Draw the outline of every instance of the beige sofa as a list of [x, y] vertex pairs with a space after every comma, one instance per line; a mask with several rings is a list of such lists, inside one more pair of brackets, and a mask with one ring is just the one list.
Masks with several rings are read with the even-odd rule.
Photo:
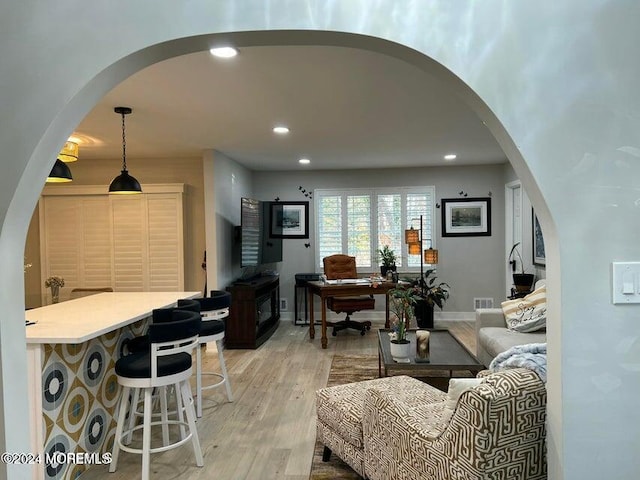
[[[486, 366], [488, 366], [494, 357], [514, 346], [535, 343], [546, 343], [546, 332], [542, 331], [529, 333], [523, 333], [512, 331], [507, 328], [506, 322], [501, 308], [492, 308], [490, 309], [480, 309], [476, 310], [476, 320], [475, 325], [476, 329], [477, 355], [478, 360]], [[539, 280], [535, 285], [536, 289], [545, 285], [545, 280]]]

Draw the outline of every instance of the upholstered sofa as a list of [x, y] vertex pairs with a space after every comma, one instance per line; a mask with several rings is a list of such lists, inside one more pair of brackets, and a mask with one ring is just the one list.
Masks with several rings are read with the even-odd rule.
[[[479, 361], [488, 367], [493, 359], [500, 353], [505, 351], [514, 346], [535, 343], [546, 343], [546, 333], [544, 330], [530, 333], [524, 333], [518, 332], [508, 329], [503, 312], [502, 308], [491, 308], [489, 309], [477, 309], [475, 325], [476, 333], [477, 357]], [[534, 287], [537, 289], [545, 285], [545, 280], [539, 280]]]
[[524, 479], [537, 480], [546, 478], [545, 436], [546, 402], [546, 387], [535, 373], [524, 369], [512, 369], [484, 376], [480, 384], [462, 393], [453, 409], [447, 407], [447, 394], [410, 377], [392, 377], [325, 388], [317, 392], [318, 424], [318, 440], [343, 459], [361, 475], [371, 480], [452, 480]]

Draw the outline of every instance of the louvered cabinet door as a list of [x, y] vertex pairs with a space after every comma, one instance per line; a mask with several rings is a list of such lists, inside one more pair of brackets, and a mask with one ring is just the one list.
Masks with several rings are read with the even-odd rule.
[[[53, 276], [59, 276], [65, 279], [65, 286], [62, 291], [62, 298], [66, 298], [66, 292], [76, 287], [97, 287], [112, 286], [111, 257], [111, 246], [109, 212], [109, 204], [106, 197], [86, 196], [73, 196], [47, 197], [40, 203], [41, 264], [41, 274], [43, 285], [46, 278]], [[50, 292], [43, 288], [43, 303], [50, 303]]]
[[147, 291], [182, 291], [184, 287], [183, 216], [181, 196], [173, 194], [158, 194], [147, 196], [147, 229], [148, 233], [147, 244], [148, 251], [147, 276]]
[[[105, 193], [105, 187], [85, 186], [70, 187], [58, 186], [55, 190], [45, 187], [40, 202], [41, 276], [43, 281], [51, 275], [62, 276], [66, 281], [62, 299], [68, 298], [68, 291], [75, 287], [111, 287], [116, 291], [184, 291], [184, 244], [183, 185], [177, 184], [158, 185], [145, 185], [145, 194], [132, 196], [111, 196]], [[43, 289], [43, 303], [50, 303], [48, 289]]]
[[114, 276], [114, 290], [119, 292], [136, 291], [146, 291], [145, 274], [147, 255], [146, 236], [146, 205], [145, 198], [141, 195], [126, 196], [110, 196], [112, 223], [112, 261]]

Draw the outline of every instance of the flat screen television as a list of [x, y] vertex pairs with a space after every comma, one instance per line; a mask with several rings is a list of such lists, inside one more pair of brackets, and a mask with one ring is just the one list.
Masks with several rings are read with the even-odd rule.
[[243, 197], [241, 201], [240, 251], [241, 267], [256, 267], [267, 263], [282, 262], [282, 240], [278, 238], [271, 238], [269, 235], [269, 218], [270, 202], [262, 202], [254, 199]]

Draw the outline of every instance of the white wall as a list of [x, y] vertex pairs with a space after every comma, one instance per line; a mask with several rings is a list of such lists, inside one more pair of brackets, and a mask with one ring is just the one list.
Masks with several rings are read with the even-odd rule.
[[[540, 215], [547, 241], [548, 314], [555, 320], [548, 327], [549, 360], [548, 451], [551, 479], [639, 478], [638, 438], [640, 385], [640, 327], [638, 306], [614, 306], [611, 302], [611, 261], [640, 259], [640, 231], [633, 220], [638, 216], [640, 103], [640, 56], [635, 54], [640, 40], [640, 3], [628, 0], [568, 0], [540, 5], [539, 1], [409, 0], [330, 2], [323, 0], [230, 0], [155, 1], [152, 9], [147, 3], [115, 1], [108, 4], [69, 0], [63, 3], [30, 2], [4, 2], [0, 19], [0, 57], [3, 61], [0, 94], [0, 146], [3, 174], [0, 178], [0, 301], [4, 308], [0, 331], [0, 451], [28, 451], [23, 297], [22, 260], [28, 223], [41, 187], [57, 153], [73, 129], [103, 95], [123, 79], [150, 64], [178, 55], [208, 49], [214, 32], [246, 32], [234, 37], [240, 45], [278, 43], [282, 44], [333, 43], [382, 51], [425, 68], [431, 68], [469, 103], [499, 141]], [[0, 477], [25, 478], [30, 467], [0, 465]], [[59, 28], [72, 18], [74, 28]]]
[[239, 263], [233, 259], [234, 226], [240, 225], [240, 206], [242, 197], [252, 197], [252, 175], [250, 171], [219, 151], [210, 151], [203, 154], [205, 193], [205, 226], [207, 238], [207, 291], [217, 289], [222, 290], [241, 275]]
[[[298, 171], [254, 173], [254, 195], [258, 200], [273, 201], [277, 197], [284, 201], [309, 201], [297, 187], [301, 186], [306, 190], [333, 188], [359, 188], [434, 185], [438, 204], [442, 198], [463, 198], [458, 194], [462, 189], [469, 197], [485, 197], [491, 194], [492, 237], [442, 237], [441, 220], [441, 209], [435, 209], [436, 238], [434, 247], [439, 249], [438, 280], [451, 284], [451, 295], [444, 308], [445, 313], [467, 312], [467, 318], [472, 314], [474, 297], [492, 297], [498, 305], [504, 298], [504, 187], [503, 164], [471, 167], [457, 167], [453, 166], [414, 168], [346, 170], [330, 171], [309, 171], [303, 168]], [[279, 266], [282, 297], [293, 298], [294, 274], [318, 271], [315, 262], [315, 221], [314, 202], [310, 200], [310, 240], [284, 239], [283, 261]], [[379, 301], [376, 308], [384, 310], [384, 302]], [[305, 243], [312, 243], [310, 248], [304, 247]], [[380, 271], [376, 266], [370, 271]]]

